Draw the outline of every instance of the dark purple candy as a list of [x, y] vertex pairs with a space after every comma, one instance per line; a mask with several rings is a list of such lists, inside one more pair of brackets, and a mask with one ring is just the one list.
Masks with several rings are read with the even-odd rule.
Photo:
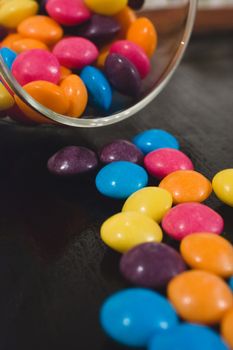
[[123, 276], [132, 283], [140, 286], [158, 289], [164, 288], [173, 277], [186, 270], [186, 266], [182, 258], [178, 252], [172, 248], [162, 243], [146, 243], [137, 246], [125, 253], [122, 257], [120, 263], [120, 269]]
[[128, 6], [135, 10], [138, 10], [142, 8], [145, 2], [145, 0], [129, 0], [128, 2]]
[[142, 163], [144, 155], [143, 154], [134, 144], [126, 140], [122, 140], [121, 139], [113, 141], [113, 142], [106, 145], [105, 145], [99, 153], [100, 158], [101, 162], [106, 164], [111, 163], [117, 161], [127, 161], [138, 164]]
[[86, 173], [98, 167], [98, 160], [96, 154], [91, 150], [84, 147], [70, 146], [64, 148], [60, 150], [49, 159], [47, 165], [48, 169], [52, 174], [60, 176], [72, 176], [80, 174]]
[[96, 43], [103, 43], [109, 41], [111, 41], [119, 32], [121, 28], [119, 24], [113, 17], [98, 15], [99, 14], [94, 14], [89, 21], [81, 26], [77, 27], [77, 31], [76, 32], [78, 36], [81, 36], [86, 38]]
[[110, 82], [115, 89], [123, 94], [135, 97], [139, 97], [141, 91], [141, 87], [142, 83], [139, 73], [137, 69], [128, 59], [121, 55], [113, 53], [108, 56], [105, 62], [105, 73]]

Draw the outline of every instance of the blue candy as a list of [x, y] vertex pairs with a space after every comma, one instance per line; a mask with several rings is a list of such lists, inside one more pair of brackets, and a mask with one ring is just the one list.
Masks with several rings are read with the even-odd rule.
[[102, 168], [97, 175], [96, 180], [96, 186], [100, 193], [111, 198], [124, 199], [130, 196], [131, 194], [144, 187], [148, 185], [148, 176], [145, 170], [140, 166], [136, 164], [130, 162], [124, 161], [118, 161], [109, 164]]
[[[116, 293], [106, 300], [101, 309], [100, 318], [101, 324], [105, 332], [113, 339], [125, 345], [138, 347], [141, 346], [146, 346], [151, 336], [155, 333], [159, 331], [162, 333], [171, 327], [174, 327], [178, 322], [178, 318], [171, 304], [164, 297], [157, 293], [148, 289], [136, 288], [132, 288]], [[179, 348], [173, 347], [169, 349], [177, 349]]]
[[229, 280], [229, 285], [232, 291], [233, 291], [233, 275]]
[[89, 93], [89, 101], [93, 104], [105, 110], [107, 110], [111, 107], [112, 101], [112, 90], [110, 85], [108, 81], [104, 75], [101, 71], [91, 66], [86, 66], [82, 71], [80, 76], [86, 86]]
[[179, 149], [179, 144], [176, 138], [169, 133], [163, 130], [157, 129], [152, 129], [140, 133], [134, 137], [133, 142], [144, 154], [147, 154], [155, 150], [162, 148], [168, 148]]
[[6, 47], [4, 47], [0, 49], [0, 53], [5, 63], [10, 70], [11, 70], [12, 66], [13, 63], [17, 56], [17, 54], [13, 51], [10, 49]]
[[228, 350], [228, 348], [223, 341], [219, 335], [209, 328], [204, 326], [191, 324], [183, 324], [175, 327], [165, 332], [161, 332], [154, 335], [150, 341], [148, 348], [148, 350], [172, 350], [170, 349], [179, 350]]

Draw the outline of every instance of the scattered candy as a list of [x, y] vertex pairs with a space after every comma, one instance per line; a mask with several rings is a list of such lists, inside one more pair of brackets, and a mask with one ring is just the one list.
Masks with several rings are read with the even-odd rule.
[[89, 93], [89, 100], [93, 105], [101, 108], [105, 110], [107, 110], [111, 107], [112, 101], [112, 90], [110, 85], [108, 81], [102, 72], [96, 68], [91, 66], [86, 66], [82, 71], [80, 75], [80, 76], [86, 87]]
[[163, 130], [157, 129], [150, 129], [152, 130], [147, 130], [140, 133], [134, 137], [133, 142], [144, 154], [147, 154], [155, 150], [162, 148], [170, 148], [179, 149], [179, 144], [177, 140], [174, 136], [167, 132]]
[[128, 4], [132, 9], [137, 10], [141, 9], [143, 6], [145, 2], [145, 0], [128, 0]]
[[169, 284], [167, 292], [170, 300], [179, 315], [185, 320], [191, 322], [212, 325], [220, 322], [226, 312], [233, 307], [233, 294], [227, 285], [220, 277], [205, 271], [192, 270], [194, 271], [190, 271], [184, 272], [172, 279]]
[[98, 160], [96, 154], [91, 150], [84, 147], [70, 146], [64, 148], [60, 150], [49, 159], [47, 165], [48, 169], [52, 174], [65, 177], [69, 176], [73, 176], [81, 174], [87, 173], [97, 168], [98, 164]]
[[15, 28], [25, 19], [36, 14], [38, 10], [38, 5], [36, 1], [30, 0], [31, 1], [25, 0], [1, 0], [0, 13], [0, 25], [2, 25], [8, 28]]
[[118, 161], [126, 161], [138, 164], [141, 164], [143, 160], [143, 155], [141, 151], [133, 144], [127, 140], [123, 140], [119, 139], [121, 140], [116, 140], [106, 145], [100, 150], [99, 155], [100, 159], [102, 163], [106, 164]]
[[0, 50], [0, 55], [2, 56], [3, 60], [7, 66], [10, 71], [11, 69], [13, 64], [17, 56], [17, 54], [13, 51], [10, 49], [6, 47], [2, 47]]
[[121, 259], [120, 264], [120, 269], [123, 276], [132, 283], [140, 286], [157, 289], [160, 289], [167, 286], [168, 282], [175, 276], [186, 270], [186, 266], [183, 260], [176, 250], [162, 243], [145, 243], [135, 247], [124, 254]]
[[184, 238], [184, 237], [193, 233], [208, 232], [216, 234], [220, 234], [223, 230], [224, 224], [222, 217], [216, 212], [210, 208], [205, 205], [198, 203], [184, 203], [176, 206], [168, 211], [168, 212], [164, 217], [162, 222], [162, 226], [165, 232], [170, 236], [175, 239], [180, 240]]
[[131, 25], [131, 24], [135, 22], [137, 18], [134, 11], [130, 8], [131, 7], [126, 6], [118, 13], [113, 17], [119, 22], [121, 29], [119, 34], [119, 38], [126, 38], [127, 33]]
[[149, 340], [154, 333], [162, 333], [175, 326], [178, 322], [176, 314], [169, 302], [162, 296], [150, 290], [137, 288], [132, 288], [115, 294], [108, 298], [102, 306], [100, 317], [101, 324], [106, 333], [115, 340], [125, 345], [138, 347], [139, 346], [146, 346]]
[[42, 42], [38, 40], [34, 39], [23, 38], [13, 42], [11, 46], [14, 51], [19, 54], [28, 50], [38, 49], [45, 50], [49, 50], [47, 45], [46, 45]]
[[232, 291], [233, 291], [233, 275], [229, 280], [229, 285]]
[[162, 239], [162, 231], [158, 224], [148, 217], [140, 213], [134, 212], [125, 212], [123, 213], [119, 213], [111, 217], [105, 221], [101, 228], [101, 237], [105, 244], [117, 251], [123, 253], [136, 246], [139, 244], [149, 242], [160, 242]]
[[102, 15], [106, 15], [111, 16], [116, 14], [122, 10], [127, 4], [127, 0], [85, 0], [86, 5], [93, 11], [97, 13]]
[[96, 186], [99, 192], [106, 196], [113, 198], [124, 199], [128, 197], [133, 193], [142, 188], [146, 186], [148, 182], [148, 176], [145, 170], [141, 166], [125, 161], [117, 161], [119, 162], [114, 162], [107, 165], [102, 168], [97, 175], [96, 180]]
[[168, 175], [160, 182], [159, 187], [165, 189], [171, 193], [173, 197], [174, 204], [182, 203], [191, 202], [202, 202], [207, 199], [210, 195], [212, 191], [212, 186], [209, 180], [199, 173], [195, 171], [189, 170], [179, 170]]
[[18, 55], [13, 64], [12, 69], [12, 73], [18, 82], [23, 86], [31, 82], [41, 80], [50, 82], [54, 84], [58, 83], [60, 79], [60, 65], [56, 57], [51, 53], [47, 51], [38, 49], [29, 50], [22, 53]]
[[7, 47], [12, 50], [13, 50], [14, 44], [16, 42], [19, 40], [23, 39], [23, 38], [20, 34], [16, 33], [12, 33], [14, 34], [8, 34], [1, 43], [1, 47]]
[[227, 240], [220, 236], [208, 233], [197, 233], [188, 236], [183, 239], [181, 243], [180, 249], [182, 256], [188, 265], [195, 269], [204, 270], [214, 273], [225, 278], [233, 275], [233, 246]]
[[212, 183], [213, 185], [213, 189], [217, 197], [223, 202], [233, 207], [233, 169], [225, 169], [215, 175], [215, 176]]
[[125, 212], [134, 211], [139, 212], [148, 216], [159, 223], [167, 212], [172, 206], [172, 198], [171, 194], [167, 191], [163, 189], [156, 187], [147, 187], [140, 190], [132, 194], [126, 201], [123, 207], [122, 211]]
[[186, 350], [188, 345], [189, 350], [229, 350], [219, 335], [209, 328], [204, 326], [192, 324], [188, 324], [184, 323], [171, 328], [165, 332], [155, 333], [151, 340], [150, 339], [148, 350], [168, 350], [173, 349]]
[[10, 94], [3, 84], [1, 82], [0, 84], [0, 111], [4, 111], [13, 107], [14, 103], [15, 103], [14, 99]]
[[60, 66], [60, 82], [61, 82], [66, 78], [71, 75], [72, 75], [72, 71], [69, 69], [63, 66]]
[[181, 170], [195, 170], [192, 161], [182, 152], [178, 150], [170, 148], [162, 148], [149, 153], [144, 159], [144, 163], [147, 170], [150, 174], [158, 179], [162, 179], [168, 175], [176, 171]]
[[232, 333], [233, 327], [233, 308], [231, 308], [224, 316], [221, 323], [221, 333], [224, 339], [232, 350], [233, 347], [233, 331]]

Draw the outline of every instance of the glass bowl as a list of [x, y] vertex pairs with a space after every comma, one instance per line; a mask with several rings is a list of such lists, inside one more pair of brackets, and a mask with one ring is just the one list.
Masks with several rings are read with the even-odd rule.
[[143, 87], [140, 99], [136, 101], [116, 93], [114, 96], [114, 103], [107, 115], [94, 109], [88, 108], [82, 118], [73, 118], [58, 114], [46, 108], [40, 104], [24, 91], [14, 78], [4, 63], [0, 55], [0, 75], [1, 79], [6, 86], [23, 101], [34, 110], [40, 113], [49, 120], [60, 124], [75, 127], [88, 128], [99, 127], [117, 123], [133, 115], [141, 110], [147, 105], [162, 91], [169, 81], [177, 68], [183, 56], [191, 35], [194, 23], [196, 12], [197, 0], [147, 0], [141, 11], [138, 12], [138, 16], [146, 16], [154, 23], [158, 33], [158, 47], [152, 59], [152, 69], [149, 75], [143, 82]]

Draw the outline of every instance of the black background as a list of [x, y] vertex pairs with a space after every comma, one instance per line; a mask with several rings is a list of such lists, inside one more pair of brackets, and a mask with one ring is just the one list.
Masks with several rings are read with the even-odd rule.
[[[96, 149], [105, 143], [117, 138], [131, 139], [137, 132], [150, 128], [162, 128], [172, 133], [180, 140], [182, 150], [191, 157], [197, 169], [211, 179], [216, 172], [225, 168], [233, 167], [233, 56], [232, 34], [216, 35], [193, 38], [182, 63], [169, 85], [152, 104], [133, 118], [111, 127], [89, 130], [79, 130], [67, 128], [43, 127], [36, 128], [10, 125], [2, 121], [0, 126], [0, 350], [56, 350], [60, 349], [101, 350], [124, 349], [110, 342], [101, 331], [98, 321], [99, 308], [105, 297], [127, 285], [120, 276], [118, 270], [119, 256], [104, 246], [99, 237], [99, 229], [102, 222], [111, 215], [120, 210], [122, 202], [110, 200], [100, 196], [95, 189], [93, 177], [68, 180], [58, 180], [49, 175], [46, 169], [46, 161], [55, 151], [66, 145], [83, 145]], [[232, 208], [222, 205], [213, 195], [207, 203], [222, 214], [225, 220], [225, 237], [233, 239], [233, 213]]]

